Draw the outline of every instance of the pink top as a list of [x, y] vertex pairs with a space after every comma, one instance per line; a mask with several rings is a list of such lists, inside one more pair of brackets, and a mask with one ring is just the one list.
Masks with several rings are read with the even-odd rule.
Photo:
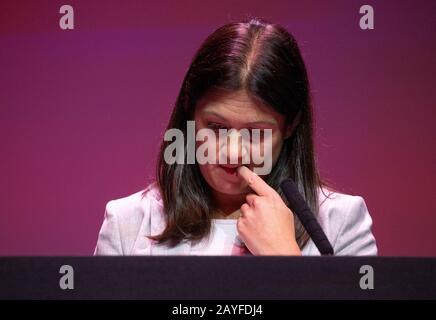
[[212, 226], [210, 236], [204, 239], [198, 244], [191, 247], [191, 255], [252, 255], [239, 238], [236, 224], [238, 220], [234, 219], [212, 219]]
[[[99, 233], [97, 244], [94, 253], [98, 255], [235, 255], [243, 255], [252, 254], [239, 242], [236, 219], [212, 219], [210, 235], [197, 244], [184, 240], [174, 247], [169, 247], [148, 238], [148, 236], [161, 234], [166, 225], [165, 213], [158, 189], [153, 185], [148, 188], [123, 198], [109, 201], [106, 206], [105, 217]], [[372, 221], [363, 198], [324, 190], [326, 192], [319, 192], [319, 214], [317, 218], [326, 235], [334, 248], [335, 255], [377, 255], [377, 248], [375, 239], [371, 231]], [[310, 239], [302, 249], [302, 255], [317, 255], [321, 254]]]

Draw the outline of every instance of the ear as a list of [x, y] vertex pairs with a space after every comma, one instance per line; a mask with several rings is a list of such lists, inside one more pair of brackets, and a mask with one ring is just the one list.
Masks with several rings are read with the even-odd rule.
[[285, 127], [285, 132], [284, 139], [287, 139], [292, 136], [293, 133], [295, 129], [300, 122], [302, 112], [300, 111], [299, 111], [292, 122], [288, 124], [286, 128]]

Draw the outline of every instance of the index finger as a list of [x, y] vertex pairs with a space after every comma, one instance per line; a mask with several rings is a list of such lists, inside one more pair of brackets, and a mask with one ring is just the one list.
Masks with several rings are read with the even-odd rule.
[[244, 166], [240, 166], [237, 170], [238, 175], [240, 175], [248, 184], [250, 188], [254, 191], [260, 196], [265, 196], [273, 193], [275, 190], [270, 187], [264, 180], [255, 173], [248, 168]]

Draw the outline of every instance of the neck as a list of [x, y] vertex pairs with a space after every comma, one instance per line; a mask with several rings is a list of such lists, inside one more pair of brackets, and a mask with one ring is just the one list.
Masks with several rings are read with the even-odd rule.
[[245, 201], [245, 194], [231, 195], [226, 194], [215, 191], [214, 190], [212, 194], [213, 198], [214, 214], [214, 218], [219, 218], [230, 219], [239, 217], [239, 210], [242, 205]]

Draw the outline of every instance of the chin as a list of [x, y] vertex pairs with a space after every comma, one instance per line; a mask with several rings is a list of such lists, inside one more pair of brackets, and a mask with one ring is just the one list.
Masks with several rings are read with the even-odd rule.
[[248, 188], [240, 185], [229, 184], [227, 183], [223, 183], [219, 184], [209, 184], [209, 186], [219, 193], [230, 195], [238, 195], [242, 194], [247, 193]]
[[218, 192], [224, 194], [232, 195], [236, 195], [246, 193], [249, 189], [246, 182], [240, 177], [234, 174], [227, 172], [218, 166], [204, 166], [199, 168], [209, 187]]

